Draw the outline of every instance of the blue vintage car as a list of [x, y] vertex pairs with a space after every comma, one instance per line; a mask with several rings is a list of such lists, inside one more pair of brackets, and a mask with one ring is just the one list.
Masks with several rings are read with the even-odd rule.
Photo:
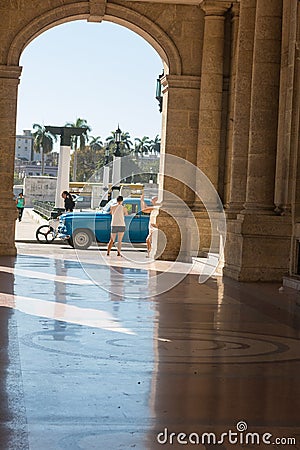
[[[70, 245], [78, 249], [86, 249], [95, 241], [101, 243], [108, 243], [110, 238], [111, 222], [111, 218], [110, 209], [111, 205], [116, 204], [116, 200], [112, 199], [101, 211], [74, 212], [61, 214], [58, 229], [58, 237], [62, 239], [67, 240]], [[125, 198], [123, 202], [128, 211], [128, 216], [125, 216], [126, 230], [124, 235], [123, 242], [140, 243], [145, 242], [148, 232], [149, 218], [149, 214], [145, 214], [141, 212], [140, 198]], [[150, 200], [145, 199], [145, 203], [149, 205], [151, 204]]]

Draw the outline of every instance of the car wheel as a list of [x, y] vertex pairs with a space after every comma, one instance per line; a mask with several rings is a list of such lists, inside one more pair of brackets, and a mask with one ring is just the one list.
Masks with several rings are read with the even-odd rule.
[[88, 230], [84, 229], [77, 229], [73, 234], [72, 239], [74, 248], [79, 249], [86, 249], [90, 246], [93, 241], [93, 237], [92, 233]]

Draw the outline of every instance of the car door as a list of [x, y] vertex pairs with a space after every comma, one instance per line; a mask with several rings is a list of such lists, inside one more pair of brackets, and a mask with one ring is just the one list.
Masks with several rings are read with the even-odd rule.
[[96, 238], [98, 242], [106, 243], [110, 240], [111, 228], [111, 216], [112, 215], [108, 214], [97, 213], [95, 217], [95, 232]]
[[139, 202], [133, 199], [129, 199], [123, 202], [126, 208], [129, 216], [125, 216], [126, 229], [123, 240], [126, 242], [141, 242], [140, 223], [140, 219]]

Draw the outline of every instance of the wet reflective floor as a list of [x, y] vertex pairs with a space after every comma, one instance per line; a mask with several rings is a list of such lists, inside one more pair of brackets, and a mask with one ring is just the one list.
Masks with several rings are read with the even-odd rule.
[[1, 344], [0, 361], [1, 378], [0, 391], [0, 448], [4, 450], [109, 450], [126, 449], [146, 450], [192, 448], [209, 449], [300, 448], [300, 294], [276, 284], [240, 283], [216, 277], [200, 285], [198, 275], [190, 274], [184, 277], [174, 269], [169, 274], [131, 266], [126, 258], [120, 261], [114, 256], [105, 264], [95, 258], [93, 251], [76, 252], [61, 245], [19, 244], [17, 258], [0, 258], [0, 340]]

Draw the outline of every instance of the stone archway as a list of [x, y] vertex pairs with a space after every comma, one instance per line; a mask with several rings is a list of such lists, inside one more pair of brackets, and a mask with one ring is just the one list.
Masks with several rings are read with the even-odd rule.
[[[8, 29], [7, 39], [4, 43], [0, 60], [0, 103], [5, 114], [0, 115], [0, 176], [4, 181], [2, 185], [2, 196], [0, 200], [0, 209], [6, 211], [5, 217], [0, 216], [0, 227], [4, 231], [0, 239], [0, 255], [14, 255], [16, 251], [14, 243], [14, 233], [16, 213], [13, 197], [14, 152], [15, 146], [17, 93], [19, 79], [22, 69], [19, 65], [20, 56], [27, 45], [45, 31], [60, 24], [76, 20], [85, 20], [93, 22], [101, 22], [101, 20], [107, 20], [126, 27], [143, 37], [157, 52], [163, 60], [165, 68], [165, 73], [175, 77], [180, 77], [182, 72], [182, 65], [181, 56], [172, 38], [156, 23], [137, 9], [118, 4], [102, 2], [101, 3], [90, 0], [90, 2], [80, 1], [62, 6], [53, 6], [42, 12], [30, 7], [30, 0], [26, 4], [28, 14], [24, 14], [25, 7], [24, 2], [9, 2], [15, 16], [23, 17], [22, 26], [18, 22], [13, 29], [13, 35]], [[166, 134], [164, 129], [162, 134]]]
[[156, 24], [148, 18], [137, 12], [120, 5], [112, 4], [107, 4], [105, 14], [91, 17], [89, 5], [86, 1], [54, 8], [35, 18], [17, 33], [10, 45], [7, 55], [7, 66], [18, 66], [21, 54], [27, 45], [38, 36], [47, 30], [63, 23], [70, 22], [76, 20], [83, 20], [100, 22], [102, 20], [107, 20], [126, 27], [143, 37], [158, 53], [166, 65], [169, 74], [180, 75], [182, 70], [179, 52], [171, 38]]

